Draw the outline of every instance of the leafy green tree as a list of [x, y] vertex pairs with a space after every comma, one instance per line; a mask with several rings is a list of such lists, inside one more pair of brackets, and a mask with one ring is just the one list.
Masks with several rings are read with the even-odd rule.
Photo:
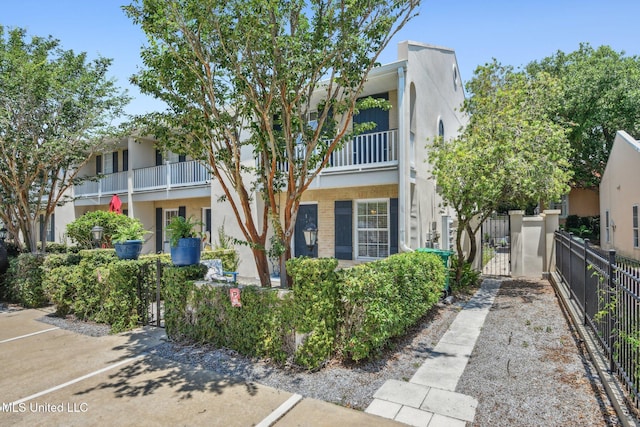
[[559, 122], [569, 127], [568, 138], [573, 149], [571, 163], [574, 174], [574, 186], [588, 188], [598, 186], [609, 156], [617, 130], [624, 130], [637, 138], [640, 137], [640, 58], [636, 56], [628, 57], [622, 52], [617, 52], [608, 46], [601, 46], [595, 50], [588, 44], [581, 44], [578, 50], [567, 54], [559, 50], [555, 55], [528, 64], [527, 69], [531, 74], [544, 71], [558, 78], [562, 87], [561, 95], [554, 100], [553, 110]]
[[[0, 218], [15, 237], [21, 232], [28, 250], [36, 252], [37, 226], [40, 215], [45, 219], [42, 225], [45, 229], [56, 206], [63, 203], [69, 187], [78, 181], [78, 170], [99, 147], [99, 142], [106, 135], [111, 120], [120, 113], [129, 98], [120, 92], [106, 74], [111, 61], [103, 58], [88, 62], [85, 53], [75, 54], [72, 50], [64, 51], [59, 46], [59, 41], [52, 38], [33, 37], [27, 41], [26, 30], [17, 28], [7, 31], [0, 25], [0, 206]], [[47, 246], [43, 235], [42, 249]]]
[[[139, 0], [124, 8], [128, 14], [146, 32], [149, 42], [141, 54], [146, 68], [132, 79], [143, 91], [165, 101], [170, 110], [145, 118], [147, 129], [174, 151], [186, 153], [209, 164], [235, 214], [245, 240], [252, 248], [262, 285], [270, 283], [265, 245], [269, 223], [286, 249], [281, 258], [281, 265], [291, 257], [290, 248], [301, 196], [345, 138], [369, 128], [371, 124], [352, 126], [352, 115], [362, 108], [387, 105], [385, 101], [369, 99], [358, 102], [363, 86], [379, 55], [396, 32], [414, 15], [418, 2], [414, 0], [350, 2], [286, 0]], [[265, 205], [261, 218], [257, 219], [252, 198], [257, 190]]]
[[[568, 190], [568, 183], [571, 177], [569, 166], [570, 148], [567, 141], [564, 128], [554, 121], [547, 100], [551, 97], [555, 97], [560, 89], [558, 81], [543, 73], [532, 76], [501, 65], [495, 61], [477, 68], [466, 88], [469, 96], [462, 109], [470, 115], [470, 120], [458, 138], [448, 141], [437, 140], [430, 148], [430, 158], [438, 188], [446, 203], [456, 211], [458, 220], [456, 247], [458, 259], [472, 262], [476, 255], [475, 236], [482, 222], [501, 205], [524, 206], [532, 202], [556, 200]], [[464, 232], [470, 237], [471, 247], [466, 257], [462, 245]], [[456, 275], [459, 280], [465, 264], [459, 261]]]

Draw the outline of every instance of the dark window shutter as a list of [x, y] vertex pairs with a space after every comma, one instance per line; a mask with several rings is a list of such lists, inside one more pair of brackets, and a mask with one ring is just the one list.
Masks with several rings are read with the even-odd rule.
[[335, 256], [337, 259], [348, 260], [353, 260], [353, 244], [352, 240], [353, 234], [352, 209], [352, 200], [347, 201], [335, 201], [334, 208], [334, 213], [335, 221], [334, 225], [335, 235]]
[[389, 220], [390, 226], [389, 234], [390, 242], [390, 254], [394, 254], [398, 253], [398, 199], [393, 197], [390, 201], [390, 222]]
[[161, 253], [163, 250], [163, 208], [156, 208], [156, 229], [155, 233], [156, 239], [156, 253]]
[[128, 163], [128, 150], [123, 150], [122, 155], [123, 153], [123, 165], [122, 170], [124, 171], [128, 171], [129, 168]]
[[40, 231], [39, 240], [42, 241], [45, 234], [44, 223], [44, 215], [40, 215], [39, 218], [39, 229]]
[[113, 167], [113, 173], [117, 173], [118, 171], [118, 153], [119, 152], [115, 151], [112, 153]]
[[160, 166], [164, 163], [163, 162], [162, 154], [157, 148], [155, 153], [156, 155], [156, 166]]
[[211, 235], [212, 229], [212, 210], [210, 209], [205, 209], [205, 231], [209, 232]]
[[96, 155], [96, 175], [102, 174], [102, 155]]
[[179, 206], [178, 211], [178, 216], [182, 217], [186, 219], [186, 207], [184, 206]]
[[53, 242], [55, 241], [55, 214], [51, 214], [49, 219], [50, 223], [48, 236], [46, 241]]
[[185, 162], [186, 160], [186, 155], [179, 155], [178, 160], [180, 162]]

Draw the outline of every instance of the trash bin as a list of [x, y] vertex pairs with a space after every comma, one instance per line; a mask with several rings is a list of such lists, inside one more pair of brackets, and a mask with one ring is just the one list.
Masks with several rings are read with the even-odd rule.
[[438, 255], [442, 259], [445, 269], [446, 277], [445, 282], [445, 286], [444, 290], [447, 295], [450, 294], [449, 275], [449, 259], [454, 253], [453, 251], [431, 248], [419, 248], [415, 250], [418, 252], [431, 253]]

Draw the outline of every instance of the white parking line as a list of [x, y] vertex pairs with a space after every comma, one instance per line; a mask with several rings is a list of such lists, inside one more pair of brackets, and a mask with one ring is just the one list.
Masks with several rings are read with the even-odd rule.
[[131, 362], [146, 356], [143, 354], [137, 356], [126, 359], [119, 362], [114, 363], [103, 368], [59, 385], [37, 393], [31, 395], [11, 403], [11, 408], [20, 404], [50, 393], [79, 382], [112, 369]]
[[294, 407], [298, 403], [302, 400], [302, 396], [298, 394], [294, 394], [286, 401], [275, 410], [268, 416], [255, 426], [258, 427], [270, 427]]
[[20, 339], [25, 338], [36, 335], [55, 330], [60, 329], [59, 327], [55, 327], [48, 329], [20, 336], [7, 339], [0, 341], [0, 344]]

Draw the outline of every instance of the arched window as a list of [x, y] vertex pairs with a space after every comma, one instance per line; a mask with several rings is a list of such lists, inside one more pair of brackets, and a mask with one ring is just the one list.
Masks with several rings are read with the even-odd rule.
[[442, 120], [439, 120], [438, 127], [438, 136], [444, 140], [445, 133], [444, 129], [444, 125]]
[[458, 84], [458, 70], [455, 64], [453, 66], [453, 80], [454, 90], [457, 90]]

